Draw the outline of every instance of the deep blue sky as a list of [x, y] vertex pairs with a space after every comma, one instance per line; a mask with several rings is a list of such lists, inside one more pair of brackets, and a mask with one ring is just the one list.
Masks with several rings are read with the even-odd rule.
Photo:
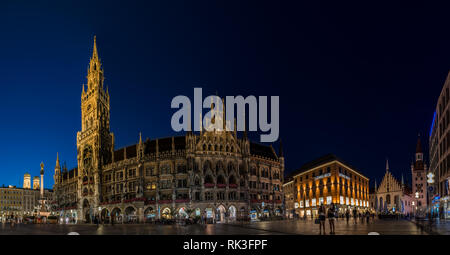
[[76, 166], [76, 133], [80, 128], [80, 95], [92, 49], [93, 36], [97, 35], [98, 47], [111, 97], [111, 127], [116, 137], [116, 148], [137, 142], [139, 131], [146, 137], [153, 138], [173, 135], [170, 125], [172, 97], [180, 94], [193, 97], [193, 87], [203, 87], [204, 94], [235, 95], [279, 95], [281, 111], [280, 130], [284, 144], [287, 172], [292, 171], [308, 161], [328, 153], [334, 153], [358, 168], [370, 178], [380, 180], [384, 173], [385, 159], [389, 158], [392, 171], [399, 177], [402, 171], [408, 177], [418, 133], [422, 134], [425, 146], [437, 98], [450, 68], [450, 46], [449, 21], [446, 6], [416, 5], [371, 5], [334, 3], [306, 4], [290, 2], [196, 1], [148, 1], [149, 3], [105, 1], [63, 1], [47, 2], [0, 1], [0, 68], [1, 98], [0, 154], [1, 158], [0, 184], [22, 185], [22, 176], [26, 171], [38, 176], [40, 162], [44, 161], [46, 170], [45, 187], [52, 187], [56, 151], [70, 168]]

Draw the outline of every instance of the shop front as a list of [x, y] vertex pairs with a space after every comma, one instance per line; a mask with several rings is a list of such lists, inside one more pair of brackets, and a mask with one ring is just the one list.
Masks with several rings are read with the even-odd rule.
[[205, 210], [206, 218], [206, 222], [209, 224], [213, 223], [214, 219], [214, 212], [213, 208], [206, 208]]
[[445, 219], [450, 219], [450, 205], [449, 196], [448, 196], [441, 198], [441, 208], [442, 218]]
[[251, 221], [257, 221], [258, 219], [258, 214], [257, 210], [254, 209], [250, 211], [250, 217]]
[[144, 214], [145, 222], [149, 223], [150, 222], [154, 222], [156, 219], [156, 212], [154, 208], [150, 206], [151, 207], [146, 208], [144, 212]]
[[76, 224], [77, 222], [77, 211], [73, 209], [65, 211], [61, 211], [59, 223], [62, 224]]

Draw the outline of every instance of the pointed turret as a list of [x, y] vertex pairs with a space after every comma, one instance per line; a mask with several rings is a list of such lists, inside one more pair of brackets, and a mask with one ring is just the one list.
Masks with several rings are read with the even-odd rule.
[[60, 166], [59, 154], [57, 151], [57, 155], [56, 164], [55, 168], [60, 168], [58, 169], [62, 168]]
[[96, 37], [94, 34], [94, 38], [93, 51], [92, 59], [98, 59], [98, 54], [96, 42]]
[[402, 172], [401, 179], [401, 184], [403, 188], [404, 185], [404, 177]]
[[414, 166], [414, 170], [423, 170], [424, 168], [423, 154], [422, 147], [421, 143], [420, 134], [418, 134], [418, 138], [416, 147], [415, 160]]
[[99, 58], [97, 49], [96, 40], [96, 36], [94, 36], [94, 40], [93, 51], [88, 70], [88, 74], [87, 79], [88, 77], [88, 90], [90, 90], [94, 88], [103, 88], [103, 82], [104, 78], [103, 75], [103, 71], [101, 67], [101, 62]]
[[387, 158], [386, 160], [386, 170], [388, 173], [389, 169], [389, 163]]
[[54, 179], [54, 183], [57, 184], [59, 182], [61, 170], [60, 162], [59, 158], [59, 154], [57, 151], [57, 156], [55, 168]]
[[422, 148], [420, 136], [420, 134], [418, 134], [418, 139], [416, 147], [416, 153], [423, 153]]

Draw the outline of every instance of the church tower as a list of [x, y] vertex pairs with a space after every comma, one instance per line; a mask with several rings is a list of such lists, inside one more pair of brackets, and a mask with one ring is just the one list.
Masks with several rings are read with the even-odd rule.
[[57, 157], [56, 161], [54, 177], [54, 184], [57, 185], [59, 184], [61, 173], [61, 168], [59, 158], [59, 153], [57, 153]]
[[27, 174], [24, 174], [24, 178], [23, 187], [25, 189], [31, 189], [31, 175], [29, 173], [25, 173]]
[[108, 89], [104, 89], [104, 75], [97, 49], [96, 41], [96, 37], [94, 37], [93, 51], [88, 70], [87, 77], [87, 88], [83, 83], [81, 98], [81, 130], [77, 134], [78, 185], [79, 209], [83, 210], [83, 214], [90, 209], [96, 207], [102, 201], [101, 194], [101, 169], [104, 164], [108, 164], [111, 160], [111, 149], [113, 146], [113, 135], [110, 131], [110, 99]]
[[412, 179], [412, 196], [416, 206], [418, 212], [426, 210], [427, 204], [427, 184], [426, 180], [427, 166], [424, 162], [421, 141], [419, 134], [416, 147], [415, 160], [411, 165]]

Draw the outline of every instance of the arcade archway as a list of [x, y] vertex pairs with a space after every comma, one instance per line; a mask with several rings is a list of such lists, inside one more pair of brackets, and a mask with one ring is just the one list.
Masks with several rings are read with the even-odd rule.
[[137, 222], [137, 220], [136, 209], [134, 207], [130, 206], [125, 209], [125, 223], [133, 223]]
[[231, 221], [235, 221], [236, 219], [236, 207], [234, 206], [230, 206], [229, 209], [229, 218]]
[[105, 209], [102, 209], [100, 216], [101, 214], [101, 221], [107, 223], [109, 222], [110, 218], [110, 213], [107, 208], [103, 208]]
[[122, 217], [120, 208], [114, 208], [111, 212], [110, 216], [112, 221], [116, 222], [120, 222], [122, 221]]
[[155, 215], [155, 211], [151, 206], [147, 208], [144, 212], [145, 221], [147, 222], [151, 222], [151, 221], [155, 220], [156, 214]]
[[86, 223], [90, 223], [91, 221], [92, 215], [92, 211], [90, 207], [89, 201], [86, 198], [83, 202], [83, 211], [84, 219]]
[[224, 206], [223, 205], [219, 205], [221, 206], [217, 207], [216, 212], [216, 222], [219, 223], [224, 223], [225, 221], [226, 214], [226, 210]]

